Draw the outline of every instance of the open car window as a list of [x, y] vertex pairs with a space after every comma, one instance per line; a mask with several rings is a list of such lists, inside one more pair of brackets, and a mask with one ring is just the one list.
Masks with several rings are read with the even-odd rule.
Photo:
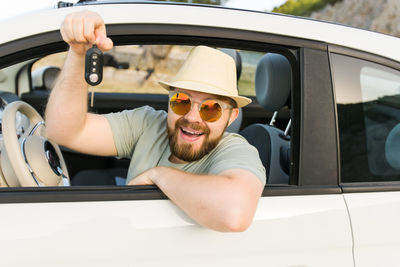
[[[236, 121], [227, 131], [241, 134], [253, 145], [260, 149], [259, 154], [268, 174], [270, 184], [284, 184], [288, 185], [291, 159], [290, 140], [291, 133], [288, 103], [288, 94], [292, 87], [291, 65], [285, 56], [273, 52], [219, 47], [216, 48], [231, 56], [235, 60], [238, 83], [238, 91], [240, 95], [244, 95], [252, 98], [254, 103], [240, 110], [240, 115]], [[137, 108], [146, 105], [151, 106], [157, 110], [168, 110], [168, 92], [157, 82], [161, 80], [168, 81], [177, 73], [194, 46], [188, 45], [169, 45], [117, 45], [111, 50], [104, 53], [103, 81], [98, 85], [90, 88], [89, 92], [94, 91], [93, 101], [89, 99], [89, 111], [100, 114], [104, 114]], [[121, 159], [109, 157], [100, 157], [80, 154], [62, 147], [63, 154], [71, 177], [72, 185], [82, 185], [80, 181], [85, 180], [85, 176], [99, 176], [98, 181], [90, 185], [120, 185], [124, 185], [129, 165], [129, 159]], [[49, 55], [37, 60], [31, 67], [32, 81], [32, 88], [30, 93], [22, 95], [27, 102], [36, 102], [39, 96], [44, 98], [35, 106], [44, 111], [45, 101], [44, 97], [49, 94], [54, 85], [64, 63], [67, 51]], [[271, 90], [280, 91], [282, 80], [286, 91], [285, 100], [277, 104], [273, 103], [276, 99], [265, 104], [259, 103], [256, 97], [256, 72], [260, 64], [258, 78], [262, 102], [273, 96], [267, 96], [263, 92], [269, 81]], [[269, 58], [284, 61], [288, 71], [284, 72], [275, 70], [269, 66], [270, 63], [259, 64]], [[111, 183], [107, 182], [109, 175], [115, 178]], [[274, 179], [275, 175], [282, 178]]]

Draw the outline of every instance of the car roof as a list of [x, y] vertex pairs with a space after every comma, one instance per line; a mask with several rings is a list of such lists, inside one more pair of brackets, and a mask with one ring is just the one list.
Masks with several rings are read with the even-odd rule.
[[261, 32], [322, 42], [354, 49], [382, 56], [400, 62], [400, 38], [395, 37], [375, 32], [363, 30], [352, 27], [326, 22], [274, 13], [261, 12], [204, 5], [168, 3], [164, 2], [131, 2], [129, 3], [106, 3], [78, 5], [70, 7], [40, 10], [0, 21], [0, 27], [7, 30], [0, 35], [0, 44], [37, 34], [58, 30], [65, 16], [75, 11], [90, 10], [97, 12], [102, 16], [106, 24], [148, 24], [171, 24], [204, 26]]

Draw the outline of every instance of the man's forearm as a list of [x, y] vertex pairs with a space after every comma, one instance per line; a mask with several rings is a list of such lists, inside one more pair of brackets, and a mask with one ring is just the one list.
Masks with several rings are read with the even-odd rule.
[[51, 93], [46, 110], [46, 119], [47, 133], [50, 139], [52, 139], [60, 144], [67, 143], [71, 137], [71, 133], [78, 133], [82, 128], [86, 120], [87, 108], [87, 90], [88, 86], [84, 79], [84, 55], [77, 54], [71, 50], [68, 53], [63, 69]]
[[168, 197], [172, 201], [197, 222], [202, 225], [218, 231], [231, 232], [246, 230], [251, 223], [263, 186], [256, 176], [248, 171], [240, 169], [234, 169], [226, 171], [218, 175], [197, 175], [166, 167], [155, 167], [132, 180], [130, 184], [145, 184], [154, 182]]

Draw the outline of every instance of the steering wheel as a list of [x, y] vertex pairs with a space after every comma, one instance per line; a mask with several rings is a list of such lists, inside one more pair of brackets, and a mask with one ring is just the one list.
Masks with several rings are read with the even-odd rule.
[[[43, 118], [40, 115], [32, 106], [22, 101], [16, 101], [7, 105], [3, 113], [2, 125], [3, 139], [3, 146], [1, 152], [1, 165], [5, 180], [10, 187], [26, 186], [30, 187], [45, 186], [70, 186], [70, 181], [65, 162], [60, 149], [58, 145], [48, 140], [46, 136], [45, 125]], [[17, 129], [16, 119], [20, 112], [29, 119], [29, 126], [25, 129]]]

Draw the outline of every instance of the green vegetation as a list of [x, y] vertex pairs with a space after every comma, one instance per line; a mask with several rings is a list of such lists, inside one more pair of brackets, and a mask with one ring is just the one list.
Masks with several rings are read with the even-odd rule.
[[299, 16], [309, 16], [312, 12], [320, 10], [330, 3], [332, 5], [342, 0], [287, 0], [284, 4], [280, 6], [273, 9], [272, 12], [287, 14]]

